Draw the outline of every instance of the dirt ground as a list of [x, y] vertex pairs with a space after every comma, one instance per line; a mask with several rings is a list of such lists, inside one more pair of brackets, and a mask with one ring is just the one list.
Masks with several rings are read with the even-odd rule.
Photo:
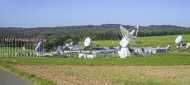
[[58, 84], [61, 85], [108, 85], [113, 84], [113, 82], [119, 83], [120, 82], [127, 80], [136, 82], [140, 82], [144, 81], [146, 82], [150, 81], [161, 82], [166, 82], [170, 84], [183, 84], [187, 85], [190, 84], [190, 66], [72, 66], [66, 65], [68, 66], [62, 65], [14, 65], [14, 67], [41, 77], [54, 81]]

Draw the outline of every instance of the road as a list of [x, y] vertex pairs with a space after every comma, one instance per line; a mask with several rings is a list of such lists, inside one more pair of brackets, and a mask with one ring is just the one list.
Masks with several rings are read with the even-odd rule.
[[17, 75], [10, 72], [0, 67], [0, 85], [36, 85], [30, 81], [24, 79], [18, 76]]

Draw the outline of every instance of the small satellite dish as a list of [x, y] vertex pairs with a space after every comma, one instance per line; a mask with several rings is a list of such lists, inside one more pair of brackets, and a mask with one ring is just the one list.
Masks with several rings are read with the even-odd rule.
[[181, 43], [182, 41], [182, 36], [180, 35], [176, 38], [175, 43]]
[[92, 43], [90, 37], [87, 37], [84, 42], [84, 46], [91, 46]]
[[70, 45], [73, 45], [73, 42], [70, 42]]
[[65, 46], [69, 47], [70, 45], [71, 44], [65, 43]]
[[126, 47], [128, 45], [129, 41], [124, 38], [122, 38], [121, 42], [120, 40], [120, 44], [122, 47]]

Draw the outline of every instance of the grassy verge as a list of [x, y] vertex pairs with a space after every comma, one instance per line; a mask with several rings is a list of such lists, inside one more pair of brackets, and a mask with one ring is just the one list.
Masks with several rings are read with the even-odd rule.
[[182, 53], [178, 52], [174, 53], [172, 51], [172, 53], [154, 54], [151, 55], [147, 57], [135, 57], [122, 59], [118, 58], [103, 58], [85, 59], [67, 58], [43, 58], [21, 57], [0, 57], [0, 62], [1, 62], [6, 59], [9, 61], [14, 61], [15, 64], [30, 65], [79, 65], [96, 66], [106, 65], [109, 66], [167, 66], [184, 65], [190, 65], [190, 57], [189, 55], [190, 53]]
[[[36, 83], [42, 85], [51, 85], [55, 84], [48, 80], [37, 77], [35, 73], [35, 75], [25, 72], [18, 70], [18, 68], [10, 66], [19, 64], [22, 68], [25, 65], [32, 69], [28, 70], [30, 71], [34, 69], [35, 68], [35, 72], [39, 72], [41, 74], [45, 72], [49, 76], [52, 72], [53, 74], [49, 77], [56, 76], [65, 76], [65, 74], [68, 74], [72, 78], [73, 76], [77, 76], [78, 78], [96, 80], [101, 80], [105, 81], [109, 83], [118, 84], [123, 84], [127, 85], [136, 84], [146, 84], [144, 85], [150, 84], [163, 85], [175, 84], [179, 84], [183, 83], [185, 85], [189, 85], [189, 78], [187, 77], [189, 73], [190, 58], [189, 53], [181, 52], [167, 52], [169, 53], [153, 54], [152, 55], [145, 57], [136, 57], [132, 56], [132, 58], [126, 58], [122, 59], [118, 58], [99, 58], [89, 59], [67, 58], [59, 58], [37, 57], [0, 57], [0, 63], [3, 67], [12, 71], [19, 75], [24, 77], [27, 79], [31, 80]], [[117, 66], [128, 66], [130, 67], [122, 67], [118, 70]], [[41, 67], [46, 69], [45, 71], [41, 70]], [[183, 80], [177, 80], [179, 79], [186, 79], [184, 83]], [[130, 66], [134, 66], [136, 68], [131, 68]], [[39, 65], [38, 71], [36, 71], [38, 69], [34, 67], [38, 67]], [[45, 74], [41, 76], [41, 77], [45, 78], [44, 77]], [[58, 80], [64, 81], [64, 79], [60, 79]], [[164, 66], [162, 67], [158, 67], [157, 69], [157, 66]], [[51, 71], [50, 74], [47, 72]], [[47, 66], [48, 67], [43, 67], [43, 66]], [[151, 66], [149, 67], [151, 68], [147, 67], [146, 66]], [[64, 75], [60, 74], [64, 73]], [[181, 75], [185, 75], [181, 77]], [[187, 65], [184, 67], [182, 66]], [[89, 66], [86, 68], [84, 67]], [[60, 67], [63, 66], [63, 68]], [[112, 68], [115, 67], [115, 69]], [[100, 67], [103, 66], [102, 68]], [[146, 68], [143, 67], [145, 66]], [[71, 82], [73, 81], [68, 81]]]
[[[18, 75], [26, 79], [30, 80], [35, 83], [39, 85], [57, 85], [52, 81], [50, 81], [46, 79], [44, 79], [40, 77], [38, 77], [32, 74], [25, 72], [13, 67], [13, 66], [10, 65], [12, 64], [4, 63], [1, 62], [0, 65], [2, 67], [12, 72], [13, 72]], [[9, 63], [11, 62], [9, 61], [8, 61]]]

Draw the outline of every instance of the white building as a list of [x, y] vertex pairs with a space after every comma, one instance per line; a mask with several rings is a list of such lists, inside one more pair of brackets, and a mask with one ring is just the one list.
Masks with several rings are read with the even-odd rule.
[[166, 48], [133, 48], [134, 52], [139, 53], [139, 52], [150, 53], [154, 53], [152, 54], [159, 53], [163, 53], [167, 52], [168, 49]]
[[93, 54], [81, 54], [83, 53], [79, 54], [79, 58], [95, 58], [97, 56]]

